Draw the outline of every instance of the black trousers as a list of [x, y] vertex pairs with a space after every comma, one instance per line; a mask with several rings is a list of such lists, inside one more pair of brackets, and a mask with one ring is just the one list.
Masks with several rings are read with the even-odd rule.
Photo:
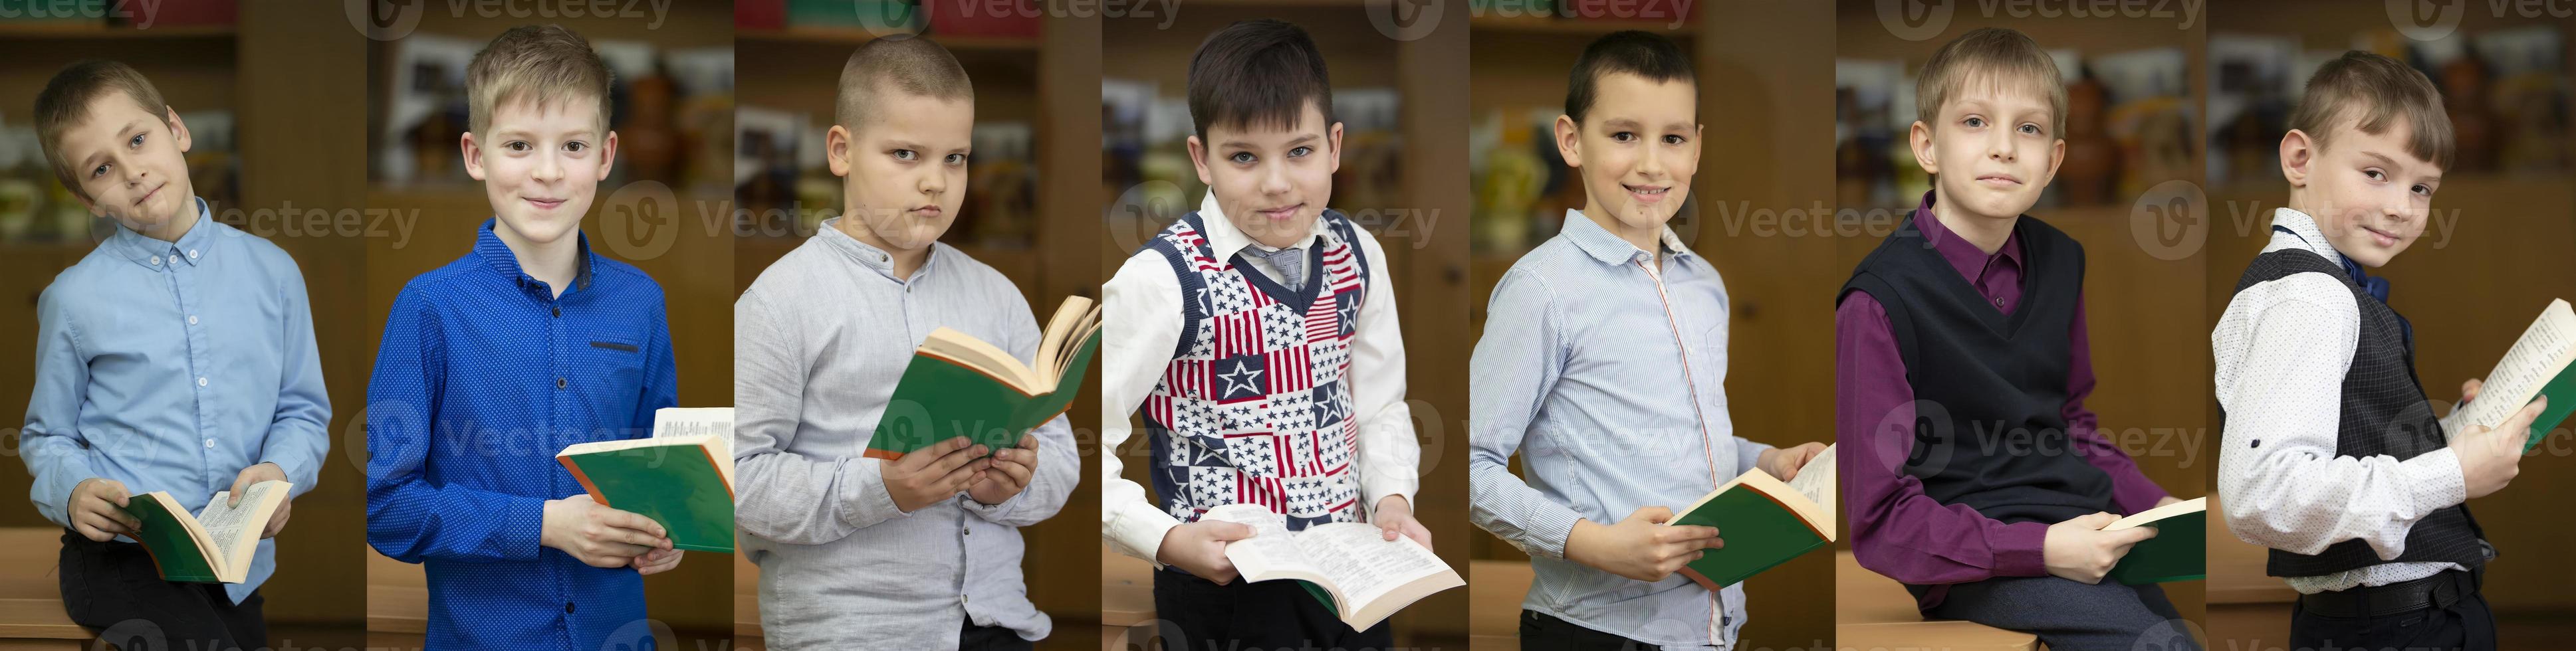
[[1018, 632], [1006, 627], [976, 625], [969, 616], [964, 622], [959, 644], [960, 651], [1032, 651], [1033, 643], [1019, 637]]
[[1380, 651], [1393, 646], [1390, 626], [1383, 621], [1365, 631], [1354, 631], [1296, 581], [1234, 582], [1223, 586], [1168, 568], [1156, 571], [1154, 598], [1160, 624], [1161, 648], [1170, 651], [1222, 651], [1232, 649], [1313, 649], [1317, 651]]
[[2347, 651], [2378, 651], [2390, 649], [2421, 651], [2452, 649], [2470, 651], [2498, 649], [2496, 622], [2482, 592], [2473, 590], [2445, 608], [2428, 606], [2403, 613], [2374, 617], [2339, 618], [2314, 615], [2295, 605], [2292, 616], [2289, 646], [2294, 649], [2339, 649]]
[[1549, 615], [1528, 610], [1522, 610], [1519, 627], [1520, 648], [1524, 651], [1659, 651], [1660, 647], [1588, 628]]
[[59, 584], [67, 613], [74, 622], [100, 631], [100, 639], [124, 651], [180, 651], [236, 649], [254, 651], [268, 646], [267, 632], [261, 613], [264, 598], [255, 592], [235, 605], [220, 583], [176, 583], [162, 580], [151, 559], [140, 544], [113, 541], [98, 543], [66, 529], [59, 558]]

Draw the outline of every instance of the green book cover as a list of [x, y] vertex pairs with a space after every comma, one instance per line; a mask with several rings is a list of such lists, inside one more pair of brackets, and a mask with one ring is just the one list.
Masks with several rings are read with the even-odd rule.
[[207, 552], [202, 549], [182, 519], [193, 520], [193, 516], [182, 511], [175, 511], [165, 502], [147, 495], [131, 497], [124, 510], [140, 522], [139, 531], [131, 536], [145, 548], [163, 579], [167, 581], [211, 583], [220, 582], [219, 574]]
[[659, 444], [646, 444], [622, 449], [585, 451], [569, 448], [557, 458], [599, 502], [609, 507], [642, 515], [664, 526], [675, 549], [728, 553], [734, 552], [734, 497], [728, 482], [730, 458], [721, 463], [712, 456], [721, 450], [701, 442], [682, 439]]
[[1738, 485], [1718, 494], [1674, 520], [1669, 524], [1716, 527], [1724, 547], [1705, 551], [1702, 557], [1687, 564], [1691, 578], [1714, 590], [1736, 583], [1832, 542], [1789, 508], [1764, 493]]
[[2543, 388], [2540, 395], [2547, 397], [2548, 401], [2540, 415], [2533, 421], [2524, 452], [2528, 454], [2543, 443], [2549, 434], [2576, 412], [2576, 365], [2571, 365], [2560, 370]]
[[2197, 580], [2206, 578], [2206, 525], [2205, 498], [2197, 498], [2132, 516], [2105, 528], [2151, 527], [2158, 530], [2157, 536], [2134, 545], [2104, 577], [2108, 580], [2130, 585]]
[[2478, 398], [2463, 402], [2439, 422], [2445, 436], [2455, 435], [2473, 425], [2498, 426], [2508, 421], [2533, 400], [2545, 396], [2549, 402], [2531, 424], [2524, 451], [2527, 455], [2576, 410], [2576, 309], [2563, 299], [2553, 299], [2483, 379]]
[[906, 367], [863, 456], [891, 460], [936, 442], [962, 436], [995, 450], [1016, 446], [1021, 435], [1067, 410], [1099, 345], [1099, 333], [1090, 334], [1056, 379], [1055, 390], [1028, 396], [1008, 383], [983, 372], [930, 353], [916, 353]]

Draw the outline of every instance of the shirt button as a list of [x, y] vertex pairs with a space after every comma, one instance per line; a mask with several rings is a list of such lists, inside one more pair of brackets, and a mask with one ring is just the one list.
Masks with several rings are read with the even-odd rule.
[[187, 318], [187, 322], [191, 325], [195, 325], [198, 324], [198, 317], [195, 315], [189, 315]]
[[552, 316], [556, 318], [560, 318], [560, 307], [559, 306], [552, 308]]
[[161, 264], [161, 258], [158, 256], [154, 256], [150, 258], [150, 264], [157, 266]]
[[556, 388], [559, 389], [563, 389], [566, 387], [567, 383], [565, 378], [560, 377], [557, 379]]
[[187, 254], [190, 259], [198, 259], [200, 256], [198, 250], [192, 250], [187, 251]]
[[208, 381], [206, 377], [200, 376], [197, 380], [197, 386], [204, 387], [208, 385]]
[[204, 441], [205, 448], [210, 450], [215, 448], [216, 442], [214, 439], [210, 438]]
[[567, 602], [564, 607], [564, 611], [568, 614], [574, 613], [576, 609], [574, 602]]

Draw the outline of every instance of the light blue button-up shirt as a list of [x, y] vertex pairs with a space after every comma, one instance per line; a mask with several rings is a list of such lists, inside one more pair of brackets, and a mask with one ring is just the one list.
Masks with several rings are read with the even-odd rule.
[[[217, 492], [229, 489], [242, 469], [265, 461], [278, 465], [298, 496], [312, 488], [328, 447], [329, 404], [316, 348], [305, 281], [293, 259], [276, 245], [215, 221], [200, 198], [198, 221], [174, 243], [153, 239], [122, 227], [52, 282], [38, 299], [39, 337], [36, 348], [36, 377], [22, 437], [22, 457], [34, 479], [30, 498], [45, 518], [68, 527], [67, 499], [76, 484], [93, 477], [119, 481], [134, 495], [165, 490], [184, 505], [200, 509]], [[225, 587], [237, 604], [274, 573], [274, 540], [261, 540], [246, 582]]]
[[[1471, 521], [1530, 554], [1535, 577], [1523, 607], [1593, 629], [1660, 646], [1730, 648], [1745, 619], [1743, 587], [1729, 585], [1715, 595], [1677, 573], [1655, 583], [1633, 580], [1566, 560], [1564, 546], [1578, 518], [1609, 525], [1646, 506], [1682, 507], [1752, 467], [1766, 446], [1734, 436], [1723, 390], [1727, 360], [1729, 302], [1718, 272], [1666, 228], [1661, 235], [1663, 262], [1571, 210], [1560, 233], [1518, 260], [1499, 282], [1489, 300], [1489, 315], [1471, 361]], [[1507, 463], [1517, 451], [1526, 477], [1512, 474]]]

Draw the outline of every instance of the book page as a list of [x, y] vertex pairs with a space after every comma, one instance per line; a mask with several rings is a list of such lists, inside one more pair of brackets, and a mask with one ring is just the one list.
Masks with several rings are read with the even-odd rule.
[[1408, 538], [1386, 541], [1376, 525], [1361, 523], [1338, 523], [1310, 527], [1297, 535], [1310, 560], [1322, 574], [1331, 578], [1337, 591], [1344, 599], [1346, 612], [1371, 608], [1376, 600], [1397, 588], [1424, 577], [1453, 572], [1448, 565], [1429, 550]]
[[1788, 486], [1822, 507], [1829, 513], [1836, 508], [1837, 464], [1835, 446], [1828, 444], [1825, 449], [1798, 470], [1795, 479], [1786, 482]]
[[656, 410], [653, 439], [678, 439], [704, 436], [703, 442], [708, 446], [708, 453], [727, 484], [732, 485], [734, 474], [731, 446], [735, 415], [734, 407], [709, 407], [695, 408], [667, 407]]
[[1254, 531], [1254, 536], [1228, 543], [1224, 552], [1238, 572], [1249, 580], [1279, 572], [1319, 573], [1318, 569], [1311, 564], [1296, 535], [1286, 529], [1284, 517], [1262, 506], [1253, 504], [1231, 504], [1212, 509], [1200, 517], [1202, 521], [1225, 521], [1249, 525]]
[[2457, 408], [2451, 416], [2440, 419], [2445, 435], [2455, 435], [2468, 426], [2481, 425], [2492, 427], [2503, 422], [2537, 396], [2538, 392], [2566, 366], [2571, 356], [2576, 356], [2576, 317], [2565, 300], [2555, 300], [2508, 350], [2505, 356], [2484, 379], [2479, 398]]
[[[236, 557], [236, 549], [248, 545], [256, 545], [260, 534], [267, 522], [266, 518], [254, 518], [268, 493], [287, 484], [280, 482], [257, 482], [246, 489], [238, 506], [230, 506], [231, 491], [216, 492], [212, 501], [197, 516], [198, 522], [215, 548], [210, 556], [225, 561]], [[219, 565], [217, 569], [229, 569]]]
[[2147, 525], [2169, 518], [2190, 514], [2205, 514], [2206, 506], [2206, 496], [2157, 507], [2122, 518], [2104, 527], [2105, 531], [2117, 530]]

